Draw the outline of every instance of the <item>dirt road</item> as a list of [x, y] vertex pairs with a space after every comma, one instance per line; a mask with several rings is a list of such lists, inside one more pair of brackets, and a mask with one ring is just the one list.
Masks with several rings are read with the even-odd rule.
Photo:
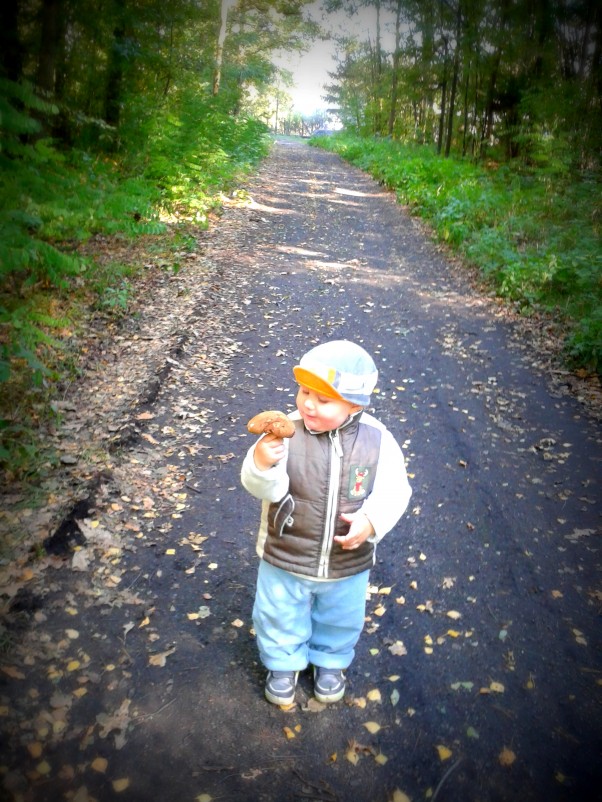
[[[503, 307], [477, 290], [466, 273], [439, 253], [419, 226], [374, 182], [328, 153], [283, 141], [211, 233], [201, 238], [184, 274], [148, 297], [149, 307], [164, 309], [163, 319], [138, 322], [168, 330], [162, 347], [144, 362], [148, 372], [124, 403], [118, 358], [79, 390], [74, 403], [112, 393], [123, 409], [107, 469], [77, 474], [87, 493], [61, 530], [49, 527], [48, 556], [30, 555], [4, 593], [11, 603], [11, 636], [0, 661], [3, 798], [16, 802], [111, 800], [294, 802], [302, 799], [335, 802], [444, 802], [586, 802], [600, 797], [602, 736], [600, 426], [578, 401], [550, 384], [541, 359]], [[256, 564], [254, 538], [260, 506], [239, 485], [240, 460], [251, 442], [244, 423], [262, 408], [292, 408], [295, 392], [291, 367], [310, 346], [329, 337], [354, 339], [373, 354], [381, 372], [373, 409], [403, 445], [414, 492], [407, 515], [379, 547], [366, 623], [344, 701], [326, 709], [313, 702], [309, 677], [300, 678], [296, 707], [287, 713], [266, 703], [250, 620]]]

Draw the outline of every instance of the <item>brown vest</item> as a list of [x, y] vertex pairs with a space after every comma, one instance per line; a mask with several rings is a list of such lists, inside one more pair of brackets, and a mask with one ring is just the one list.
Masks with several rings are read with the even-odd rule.
[[362, 423], [360, 414], [349, 420], [334, 432], [312, 434], [306, 430], [302, 421], [296, 421], [296, 433], [290, 442], [287, 469], [290, 481], [288, 494], [279, 502], [270, 504], [268, 515], [268, 533], [264, 548], [263, 559], [280, 568], [312, 578], [333, 579], [354, 575], [372, 567], [374, 560], [374, 546], [366, 541], [358, 549], [345, 550], [333, 540], [334, 535], [346, 535], [350, 525], [340, 519], [341, 513], [351, 513], [358, 510], [372, 490], [380, 452], [381, 433], [379, 429]]

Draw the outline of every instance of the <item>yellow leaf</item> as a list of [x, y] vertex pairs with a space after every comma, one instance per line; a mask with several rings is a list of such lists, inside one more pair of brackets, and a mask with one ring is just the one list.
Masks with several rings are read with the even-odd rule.
[[377, 648], [371, 648], [369, 651], [372, 656], [375, 656], [379, 654], [379, 649]]
[[77, 630], [71, 629], [66, 629], [65, 632], [68, 638], [72, 640], [78, 639], [79, 637], [79, 633]]
[[381, 694], [380, 690], [376, 689], [372, 689], [374, 690], [369, 691], [367, 695], [368, 700], [373, 701], [380, 702], [382, 701]]
[[556, 599], [561, 598], [563, 598], [563, 595], [561, 591], [557, 590], [552, 590], [551, 592], [552, 598]]
[[453, 638], [458, 638], [461, 633], [458, 631], [451, 629], [447, 631], [447, 635]]
[[292, 729], [287, 726], [286, 725], [283, 729], [283, 730], [288, 740], [296, 738], [295, 734]]
[[391, 587], [384, 587], [379, 589], [378, 593], [382, 595], [388, 595], [391, 593], [392, 589]]
[[87, 694], [87, 689], [83, 687], [81, 687], [73, 691], [73, 695], [78, 698], [80, 698]]
[[121, 778], [113, 781], [112, 786], [116, 793], [122, 792], [128, 788], [130, 783], [129, 779], [125, 778]]
[[503, 684], [493, 681], [495, 682], [491, 682], [489, 687], [492, 692], [499, 693], [503, 693], [505, 692], [505, 688]]
[[424, 635], [424, 640], [425, 644], [429, 646], [433, 644], [433, 641], [431, 636], [430, 635], [426, 635], [425, 637]]
[[161, 667], [164, 667], [166, 663], [166, 658], [175, 652], [175, 647], [171, 649], [164, 652], [155, 654], [150, 656], [149, 661], [149, 665]]
[[346, 751], [345, 755], [346, 759], [354, 765], [358, 765], [357, 764], [359, 760], [359, 756], [354, 749], [351, 748]]
[[91, 768], [96, 771], [100, 773], [105, 773], [108, 766], [108, 759], [101, 757], [97, 757], [91, 764]]
[[410, 582], [410, 588], [414, 590], [417, 590], [418, 586], [417, 581], [414, 580]]
[[376, 615], [380, 617], [383, 616], [386, 611], [386, 609], [383, 605], [379, 605], [374, 611], [374, 615]]
[[198, 613], [187, 613], [187, 618], [190, 620], [196, 620], [200, 617]]
[[244, 622], [240, 619], [236, 619], [230, 623], [234, 627], [239, 628], [243, 626], [244, 626]]
[[364, 709], [366, 706], [366, 699], [363, 697], [358, 697], [353, 700], [353, 702], [354, 706], [358, 706], [359, 708]]
[[450, 749], [443, 745], [437, 745], [437, 749], [440, 760], [443, 761], [447, 760], [451, 757], [453, 753]]
[[372, 721], [368, 721], [363, 724], [364, 727], [372, 734], [376, 734], [381, 728], [381, 726], [376, 722]]
[[338, 758], [336, 751], [329, 756], [329, 762], [333, 763], [337, 762], [337, 756]]
[[67, 671], [72, 672], [80, 668], [80, 661], [76, 660], [73, 660], [68, 663], [67, 667]]
[[400, 679], [400, 675], [390, 675], [387, 679], [391, 682], [395, 682], [399, 680]]
[[195, 802], [212, 802], [213, 798], [208, 794], [201, 794], [196, 797]]
[[449, 610], [446, 614], [448, 617], [454, 620], [459, 620], [457, 619], [461, 618], [461, 613], [457, 611], [453, 610]]
[[170, 548], [165, 551], [166, 556], [167, 555], [174, 555], [176, 554], [176, 550], [174, 548]]
[[410, 798], [403, 792], [398, 789], [394, 790], [391, 802], [411, 802]]
[[388, 760], [388, 759], [384, 754], [380, 753], [378, 753], [375, 757], [375, 762], [376, 762], [380, 765], [385, 765]]
[[499, 761], [502, 766], [511, 766], [515, 762], [516, 758], [516, 754], [511, 750], [506, 747], [504, 747], [499, 756]]
[[51, 769], [50, 764], [46, 761], [42, 761], [36, 766], [36, 770], [38, 774], [42, 775], [46, 775], [50, 773]]

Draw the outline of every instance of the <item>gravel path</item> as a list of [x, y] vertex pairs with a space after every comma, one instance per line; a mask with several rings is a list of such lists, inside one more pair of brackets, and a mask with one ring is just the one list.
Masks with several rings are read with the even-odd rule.
[[[167, 297], [164, 370], [154, 369], [113, 446], [115, 459], [90, 485], [90, 495], [74, 514], [77, 538], [49, 538], [49, 557], [20, 567], [27, 575], [12, 592], [13, 639], [3, 655], [0, 688], [4, 795], [10, 802], [174, 800], [384, 802], [428, 799], [449, 802], [586, 802], [599, 794], [601, 728], [600, 427], [579, 401], [551, 386], [536, 352], [502, 306], [479, 290], [469, 276], [437, 250], [419, 225], [377, 184], [336, 157], [306, 145], [280, 142], [248, 187], [199, 245], [202, 253]], [[283, 712], [266, 703], [250, 622], [256, 561], [253, 544], [260, 506], [239, 485], [240, 462], [252, 439], [244, 427], [248, 418], [265, 408], [291, 409], [296, 395], [291, 368], [311, 345], [329, 338], [355, 339], [373, 354], [381, 372], [373, 409], [403, 445], [414, 492], [407, 515], [379, 547], [366, 623], [343, 702], [326, 709], [313, 702], [309, 677], [301, 677], [295, 709]]]

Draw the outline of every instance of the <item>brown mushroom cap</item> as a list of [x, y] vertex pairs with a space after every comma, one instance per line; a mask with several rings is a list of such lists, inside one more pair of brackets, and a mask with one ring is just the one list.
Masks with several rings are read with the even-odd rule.
[[248, 431], [255, 435], [268, 434], [272, 434], [278, 437], [285, 437], [289, 438], [293, 436], [295, 432], [295, 424], [282, 412], [275, 410], [268, 410], [260, 413], [256, 415], [248, 422], [247, 427]]

